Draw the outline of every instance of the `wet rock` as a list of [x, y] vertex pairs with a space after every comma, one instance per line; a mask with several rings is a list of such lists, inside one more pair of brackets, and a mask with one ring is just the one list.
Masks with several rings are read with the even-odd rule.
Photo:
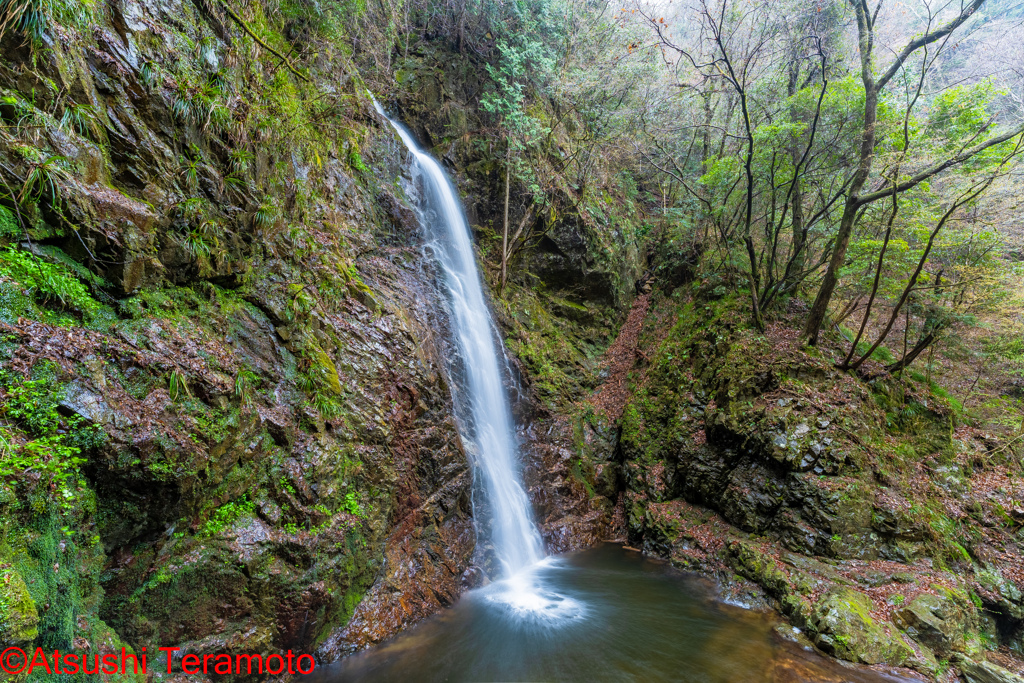
[[65, 408], [77, 414], [87, 420], [96, 424], [103, 425], [115, 422], [116, 413], [105, 401], [101, 394], [92, 391], [81, 382], [74, 381], [67, 384], [65, 390], [65, 397], [60, 405]]
[[469, 581], [477, 580], [469, 569], [476, 541], [470, 517], [469, 495], [471, 480], [468, 471], [462, 470], [458, 475], [416, 509], [404, 517], [387, 540], [385, 554], [385, 573], [374, 585], [359, 605], [348, 624], [332, 632], [318, 649], [316, 654], [329, 661], [389, 638], [407, 623], [421, 619], [455, 602]]
[[1018, 622], [1024, 620], [1024, 592], [1013, 581], [1006, 579], [993, 565], [989, 565], [984, 569], [976, 574], [980, 589], [980, 594], [984, 602], [994, 607], [994, 611], [1001, 614], [1010, 619]]
[[965, 645], [964, 634], [967, 624], [967, 616], [964, 610], [951, 599], [933, 594], [923, 593], [915, 598], [903, 608], [897, 611], [894, 617], [894, 622], [906, 631], [911, 638], [931, 648], [940, 656], [955, 650], [962, 651]]
[[986, 661], [979, 662], [974, 660], [964, 659], [957, 663], [967, 683], [1024, 683], [1024, 677], [1014, 673], [996, 664]]
[[887, 663], [894, 665], [901, 665], [914, 655], [912, 649], [897, 636], [889, 633], [870, 616], [871, 600], [862, 594], [847, 588], [835, 588], [826, 593], [807, 617], [807, 624], [814, 634], [812, 639], [815, 645], [827, 653], [849, 661], [871, 664]]

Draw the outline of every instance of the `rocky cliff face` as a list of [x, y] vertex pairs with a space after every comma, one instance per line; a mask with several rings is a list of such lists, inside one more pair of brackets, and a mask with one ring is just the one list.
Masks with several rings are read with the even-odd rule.
[[[519, 415], [527, 462], [524, 474], [539, 525], [550, 551], [562, 552], [624, 535], [616, 481], [607, 478], [595, 488], [574, 444], [570, 424], [578, 412], [577, 402], [600, 386], [607, 372], [603, 358], [634, 298], [647, 265], [642, 237], [651, 223], [641, 207], [615, 186], [571, 187], [552, 176], [542, 207], [531, 198], [531, 190], [512, 180], [508, 235], [513, 236], [521, 229], [533, 237], [510, 258], [508, 283], [492, 303], [519, 386], [510, 388]], [[491, 135], [493, 120], [482, 111], [478, 100], [488, 86], [486, 60], [472, 51], [461, 52], [442, 41], [421, 41], [395, 59], [395, 85], [388, 85], [388, 102], [448, 168], [465, 199], [467, 214], [482, 257], [481, 264], [493, 291], [499, 290], [498, 264], [502, 236], [505, 192], [504, 147]]]
[[[195, 653], [304, 650], [330, 658], [377, 641], [456, 599], [470, 579], [474, 542], [469, 500], [472, 478], [451, 414], [432, 279], [419, 250], [417, 226], [391, 181], [400, 173], [401, 147], [371, 109], [358, 78], [327, 57], [307, 64], [301, 79], [244, 35], [222, 10], [200, 3], [130, 1], [106, 5], [80, 27], [53, 24], [41, 37], [3, 40], [0, 173], [7, 188], [4, 237], [22, 250], [7, 252], [0, 275], [0, 321], [5, 453], [34, 448], [45, 468], [6, 469], [0, 486], [1, 638], [7, 644], [103, 652], [176, 645]], [[245, 20], [273, 42], [281, 25], [253, 9]]]
[[[155, 0], [124, 0], [78, 14], [53, 10], [38, 27], [20, 26], [4, 39], [0, 69], [1, 236], [9, 246], [0, 260], [0, 359], [6, 456], [0, 493], [0, 558], [6, 577], [0, 592], [0, 639], [9, 644], [101, 652], [179, 645], [184, 653], [314, 650], [326, 661], [381, 640], [454, 600], [479, 579], [470, 504], [472, 476], [455, 427], [442, 363], [444, 326], [414, 220], [397, 185], [403, 149], [370, 106], [363, 81], [326, 19], [297, 6], [265, 7]], [[598, 381], [600, 357], [634, 291], [640, 260], [623, 208], [532, 215], [520, 203], [512, 209], [517, 223], [542, 225], [545, 239], [518, 252], [509, 285], [495, 308], [507, 338], [529, 459], [528, 482], [551, 549], [569, 550], [615, 534], [613, 488], [596, 497], [550, 421]], [[485, 264], [492, 245], [504, 187], [474, 102], [484, 68], [472, 58], [427, 42], [393, 68], [366, 73], [371, 83], [391, 83], [391, 101], [449, 167], [467, 202]], [[30, 452], [42, 466], [25, 469], [10, 459]]]

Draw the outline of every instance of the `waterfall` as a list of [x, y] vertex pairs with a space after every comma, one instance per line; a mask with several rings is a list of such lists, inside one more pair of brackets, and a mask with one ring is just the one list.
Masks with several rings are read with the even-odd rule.
[[474, 254], [470, 231], [456, 191], [439, 164], [419, 147], [407, 129], [388, 116], [374, 99], [375, 110], [390, 122], [412, 155], [411, 174], [415, 207], [431, 251], [440, 269], [450, 309], [455, 349], [459, 356], [462, 384], [453, 394], [463, 439], [467, 444], [490, 515], [490, 536], [506, 576], [511, 576], [544, 558], [542, 540], [532, 520], [528, 498], [519, 477], [517, 462], [518, 450], [509, 401], [504, 388], [499, 364], [500, 342], [485, 297]]

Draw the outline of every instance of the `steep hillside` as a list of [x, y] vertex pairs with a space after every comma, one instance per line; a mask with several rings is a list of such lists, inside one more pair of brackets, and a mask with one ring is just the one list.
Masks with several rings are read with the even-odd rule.
[[[451, 398], [441, 370], [430, 275], [421, 268], [417, 226], [389, 179], [400, 174], [400, 148], [340, 54], [322, 53], [289, 72], [289, 61], [247, 37], [250, 30], [282, 49], [305, 32], [318, 36], [301, 7], [287, 7], [282, 20], [266, 8], [249, 7], [244, 21], [204, 4], [131, 2], [100, 8], [88, 22], [50, 25], [40, 36], [3, 41], [0, 167], [6, 189], [0, 280], [3, 408], [2, 561], [5, 568], [0, 633], [7, 644], [105, 652], [188, 643], [194, 651], [315, 650], [332, 631], [331, 654], [378, 639], [454, 600], [464, 587], [474, 548], [469, 501], [471, 477], [451, 416]], [[354, 613], [373, 624], [340, 632]]]
[[956, 399], [918, 373], [894, 378], [874, 363], [859, 375], [835, 369], [844, 347], [830, 340], [814, 351], [799, 342], [799, 302], [759, 334], [742, 315], [743, 303], [727, 282], [711, 277], [682, 287], [661, 289], [638, 303], [608, 359], [611, 379], [561, 427], [594, 487], [623, 490], [628, 541], [685, 569], [714, 574], [733, 599], [756, 605], [768, 601], [821, 650], [852, 662], [910, 667], [939, 680], [956, 680], [955, 672], [973, 672], [987, 658], [1017, 671], [1024, 651], [1024, 625], [1020, 590], [1024, 560], [1021, 500], [1024, 475], [1012, 438], [995, 436], [990, 425], [966, 415]]

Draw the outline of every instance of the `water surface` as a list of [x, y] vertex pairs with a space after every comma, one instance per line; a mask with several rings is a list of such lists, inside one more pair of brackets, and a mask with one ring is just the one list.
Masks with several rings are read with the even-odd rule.
[[613, 681], [739, 683], [767, 681], [900, 681], [867, 669], [850, 669], [779, 637], [766, 615], [716, 601], [707, 583], [612, 543], [594, 549], [547, 559], [519, 578], [519, 584], [501, 581], [466, 594], [457, 605], [379, 647], [360, 653], [317, 672], [317, 683], [405, 681], [431, 682], [564, 681]]

